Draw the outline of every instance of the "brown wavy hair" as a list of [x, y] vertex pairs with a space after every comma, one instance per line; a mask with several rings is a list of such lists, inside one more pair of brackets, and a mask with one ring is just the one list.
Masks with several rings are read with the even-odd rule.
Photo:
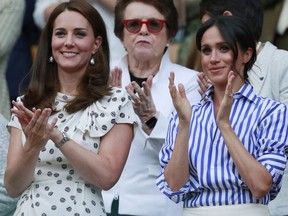
[[31, 72], [31, 79], [28, 87], [24, 92], [23, 102], [26, 107], [30, 109], [34, 107], [42, 109], [45, 108], [52, 108], [57, 93], [60, 89], [60, 85], [58, 77], [57, 62], [49, 63], [49, 57], [52, 56], [51, 44], [52, 36], [55, 19], [65, 10], [78, 12], [85, 17], [92, 26], [95, 38], [98, 36], [102, 37], [102, 44], [94, 55], [95, 63], [94, 65], [88, 64], [86, 71], [77, 88], [79, 94], [70, 102], [64, 107], [68, 113], [73, 113], [78, 111], [87, 107], [104, 96], [111, 95], [111, 87], [108, 85], [110, 69], [110, 59], [109, 48], [105, 24], [101, 16], [95, 8], [85, 1], [81, 0], [72, 0], [69, 2], [65, 2], [60, 4], [53, 10], [45, 27], [42, 32], [39, 43], [37, 53]]

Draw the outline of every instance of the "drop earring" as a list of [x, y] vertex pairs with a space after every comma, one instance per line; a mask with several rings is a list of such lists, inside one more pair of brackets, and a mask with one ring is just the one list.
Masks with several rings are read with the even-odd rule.
[[54, 60], [53, 56], [50, 56], [49, 58], [49, 62], [52, 63]]
[[91, 65], [95, 65], [95, 61], [93, 57], [91, 57], [90, 62]]

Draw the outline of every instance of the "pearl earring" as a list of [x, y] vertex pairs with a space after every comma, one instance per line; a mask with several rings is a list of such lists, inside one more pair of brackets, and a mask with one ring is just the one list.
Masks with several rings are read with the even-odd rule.
[[53, 56], [50, 56], [49, 58], [49, 62], [52, 63], [54, 60]]
[[90, 62], [91, 65], [95, 65], [95, 61], [93, 57], [91, 57]]

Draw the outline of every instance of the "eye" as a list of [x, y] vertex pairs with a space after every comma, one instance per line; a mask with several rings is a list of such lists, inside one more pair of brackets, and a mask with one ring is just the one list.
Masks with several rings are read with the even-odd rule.
[[82, 31], [78, 31], [74, 34], [79, 38], [82, 38], [86, 36], [86, 32]]
[[64, 36], [65, 36], [66, 32], [65, 34], [65, 31], [61, 30], [57, 30], [55, 33], [56, 36], [60, 38]]
[[220, 48], [221, 53], [222, 52], [226, 52], [230, 50], [229, 46], [225, 45], [222, 45]]
[[201, 53], [204, 53], [202, 54], [207, 55], [211, 53], [211, 49], [208, 47], [205, 46], [201, 48]]
[[159, 28], [161, 26], [161, 22], [157, 20], [149, 20], [149, 26], [152, 28]]
[[128, 27], [133, 28], [138, 28], [140, 24], [139, 25], [139, 20], [135, 20], [128, 22]]

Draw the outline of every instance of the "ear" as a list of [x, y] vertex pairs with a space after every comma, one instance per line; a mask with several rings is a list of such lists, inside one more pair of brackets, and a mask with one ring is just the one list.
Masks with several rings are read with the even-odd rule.
[[226, 9], [223, 13], [223, 16], [233, 16], [232, 12], [227, 10]]
[[102, 43], [102, 37], [101, 36], [97, 36], [95, 39], [93, 49], [92, 54], [95, 54], [101, 45]]
[[253, 50], [250, 46], [244, 53], [243, 59], [243, 63], [247, 64], [246, 63], [251, 59], [253, 52]]

